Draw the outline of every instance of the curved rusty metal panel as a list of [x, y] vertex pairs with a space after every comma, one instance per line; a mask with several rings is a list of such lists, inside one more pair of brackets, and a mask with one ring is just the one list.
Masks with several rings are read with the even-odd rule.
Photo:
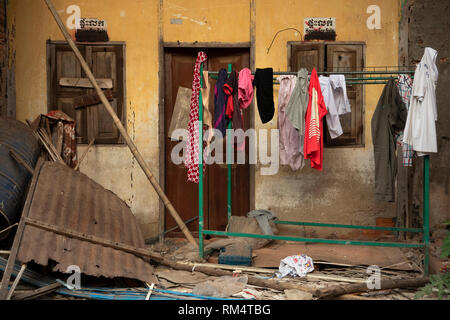
[[[144, 240], [135, 218], [130, 209], [125, 202], [112, 192], [104, 188], [86, 176], [64, 165], [54, 162], [45, 162], [39, 172], [34, 174], [39, 174], [29, 208], [28, 215], [24, 211], [24, 216], [59, 227], [89, 235], [94, 236], [139, 248], [145, 248]], [[65, 272], [69, 266], [76, 265], [80, 268], [82, 273], [93, 276], [120, 277], [135, 279], [150, 283], [158, 283], [153, 271], [153, 267], [142, 258], [120, 250], [61, 235], [32, 226], [26, 224], [17, 257], [23, 264], [32, 261], [42, 265], [47, 265], [50, 260], [57, 261], [55, 271]]]

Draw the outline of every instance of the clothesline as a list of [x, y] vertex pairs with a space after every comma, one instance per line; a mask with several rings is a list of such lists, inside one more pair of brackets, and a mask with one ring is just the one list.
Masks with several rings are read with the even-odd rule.
[[[411, 75], [411, 78], [415, 78], [414, 77], [415, 70], [395, 70], [389, 71], [385, 70], [379, 71], [374, 70], [372, 71], [329, 71], [317, 72], [318, 75], [344, 75], [348, 85], [367, 84], [385, 84], [394, 75], [407, 74]], [[299, 72], [285, 71], [274, 71], [273, 76], [292, 75], [297, 75]], [[208, 71], [208, 73], [213, 79], [217, 79], [218, 71]], [[353, 75], [362, 75], [360, 76], [369, 75], [373, 75], [375, 76], [363, 77], [350, 77]], [[275, 76], [273, 80], [275, 85], [279, 84]], [[254, 70], [250, 74], [255, 75]], [[379, 68], [377, 67], [367, 67], [370, 68]], [[307, 73], [310, 77], [311, 72]], [[382, 75], [391, 75], [390, 77]], [[387, 67], [378, 67], [381, 68], [389, 68]], [[410, 68], [409, 66], [404, 68]]]
[[[318, 75], [353, 75], [362, 74], [360, 75], [369, 74], [414, 74], [415, 71], [408, 70], [400, 71], [402, 70], [398, 70], [394, 71], [339, 71], [329, 71], [317, 72]], [[279, 72], [275, 72], [274, 70], [273, 75], [296, 75], [299, 73], [297, 72], [285, 71]], [[208, 71], [209, 74], [213, 75], [217, 75], [219, 71]], [[251, 73], [253, 76], [255, 73], [253, 70]], [[311, 75], [311, 71], [307, 74]]]

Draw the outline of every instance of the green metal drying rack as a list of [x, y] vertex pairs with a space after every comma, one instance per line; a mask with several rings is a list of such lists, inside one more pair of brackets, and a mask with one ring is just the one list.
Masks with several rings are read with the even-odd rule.
[[[424, 248], [424, 255], [423, 270], [425, 275], [429, 275], [429, 240], [429, 155], [424, 156], [423, 167], [423, 224], [422, 228], [410, 228], [352, 225], [321, 223], [286, 221], [276, 220], [275, 224], [286, 225], [339, 228], [390, 231], [416, 233], [423, 233], [422, 241], [418, 243], [394, 242], [368, 241], [313, 238], [307, 238], [291, 236], [270, 235], [243, 233], [236, 233], [224, 231], [210, 230], [204, 229], [203, 184], [203, 109], [201, 89], [199, 95], [199, 142], [199, 183], [198, 188], [199, 194], [198, 198], [199, 204], [199, 257], [204, 258], [204, 236], [207, 235], [254, 238], [289, 241], [317, 243], [389, 247], [418, 248]], [[415, 71], [403, 70], [389, 71], [387, 70], [356, 71], [318, 72], [318, 74], [341, 74], [353, 76], [346, 84], [383, 84], [391, 78], [387, 75], [398, 74], [413, 74]], [[229, 222], [232, 212], [232, 177], [231, 144], [230, 131], [227, 131], [227, 214]], [[274, 72], [274, 75], [297, 75], [297, 72]], [[228, 73], [232, 72], [232, 65], [228, 64]], [[201, 75], [200, 86], [203, 87], [203, 78]], [[203, 63], [199, 74], [203, 75]], [[218, 72], [209, 72], [213, 77]], [[227, 129], [231, 129], [232, 123], [230, 122]]]

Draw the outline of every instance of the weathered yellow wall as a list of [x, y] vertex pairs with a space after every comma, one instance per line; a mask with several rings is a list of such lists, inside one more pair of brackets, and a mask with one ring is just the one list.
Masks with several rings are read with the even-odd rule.
[[[374, 200], [374, 164], [370, 122], [377, 102], [382, 90], [382, 85], [367, 85], [365, 89], [365, 148], [324, 148], [324, 168], [322, 172], [309, 168], [309, 160], [303, 170], [294, 172], [288, 167], [282, 166], [278, 174], [273, 176], [261, 176], [257, 171], [256, 178], [256, 208], [272, 209], [284, 220], [304, 221], [374, 225], [376, 217], [395, 217], [395, 204]], [[308, 17], [336, 17], [336, 25], [337, 41], [364, 41], [366, 45], [366, 66], [375, 66], [398, 65], [398, 1], [386, 0], [382, 1], [354, 0], [325, 1], [291, 0], [282, 2], [275, 0], [256, 1], [256, 67], [273, 67], [275, 71], [287, 70], [287, 41], [300, 41], [300, 35], [294, 31], [286, 31], [279, 34], [268, 55], [266, 52], [276, 32], [289, 27], [298, 28], [303, 34], [303, 20]], [[369, 16], [366, 12], [368, 5], [377, 4], [381, 10], [381, 30], [368, 30], [366, 23]], [[329, 234], [336, 231], [325, 228], [315, 230], [310, 228], [305, 231], [297, 227], [293, 229], [308, 237], [313, 232]], [[276, 117], [268, 124], [262, 125], [257, 115], [255, 124], [257, 128], [277, 127]], [[274, 96], [278, 95], [277, 89]]]
[[[127, 41], [127, 108], [128, 130], [156, 176], [159, 170], [158, 119], [158, 39], [160, 31], [165, 42], [248, 42], [251, 38], [251, 0], [178, 0], [162, 1], [161, 17], [158, 12], [161, 2], [154, 0], [133, 0], [129, 1], [113, 0], [79, 1], [55, 0], [55, 5], [64, 21], [69, 16], [64, 12], [68, 5], [76, 4], [81, 7], [83, 17], [95, 17], [107, 20], [110, 38], [114, 41]], [[375, 85], [366, 87], [366, 101], [365, 148], [326, 149], [324, 155], [324, 171], [320, 173], [307, 168], [293, 174], [289, 168], [282, 167], [276, 176], [260, 176], [258, 167], [255, 176], [256, 208], [271, 208], [283, 219], [326, 221], [348, 223], [374, 224], [377, 216], [394, 216], [395, 205], [373, 201], [373, 176], [374, 168], [370, 129], [370, 121], [382, 87]], [[287, 70], [286, 41], [300, 41], [299, 35], [292, 31], [283, 32], [277, 37], [269, 54], [267, 49], [276, 31], [293, 26], [303, 32], [303, 19], [307, 17], [336, 17], [338, 41], [366, 41], [366, 66], [397, 65], [398, 40], [399, 2], [392, 0], [343, 0], [339, 1], [279, 0], [255, 0], [255, 67], [273, 67], [275, 71]], [[17, 30], [15, 41], [16, 58], [17, 116], [20, 121], [46, 111], [46, 96], [45, 41], [50, 39], [63, 39], [43, 1], [29, 0], [11, 0], [9, 6], [9, 25], [15, 24]], [[140, 222], [146, 236], [153, 235], [157, 230], [159, 210], [158, 199], [137, 164], [133, 160], [127, 148], [122, 146], [97, 146], [91, 151], [82, 167], [82, 171], [116, 193], [129, 203]], [[371, 3], [381, 7], [381, 30], [368, 30], [366, 24], [368, 16], [366, 9]], [[256, 110], [255, 121], [257, 129], [277, 127], [277, 116], [268, 124], [262, 125]]]
[[[68, 6], [74, 4], [81, 7], [81, 17], [93, 17], [107, 20], [109, 34], [111, 41], [126, 41], [126, 96], [127, 130], [156, 176], [159, 170], [158, 119], [158, 83], [157, 79], [158, 61], [158, 12], [159, 2], [155, 0], [126, 1], [118, 0], [97, 1], [81, 0], [74, 1], [64, 0], [53, 0], [54, 5], [64, 22], [70, 16], [66, 12]], [[46, 65], [46, 39], [63, 40], [62, 35], [44, 2], [39, 0], [17, 0], [8, 2], [9, 17], [8, 21], [10, 28], [15, 24], [16, 80], [17, 102], [17, 116], [19, 120], [32, 119], [38, 115], [47, 111]], [[137, 217], [145, 235], [154, 234], [158, 229], [159, 201], [149, 182], [126, 146], [94, 146], [82, 164], [81, 171], [117, 194], [128, 203]], [[79, 156], [84, 152], [85, 147], [79, 147]]]

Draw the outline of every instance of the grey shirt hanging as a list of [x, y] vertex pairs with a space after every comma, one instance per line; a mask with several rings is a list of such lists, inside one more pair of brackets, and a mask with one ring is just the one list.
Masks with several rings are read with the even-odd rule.
[[374, 148], [375, 172], [375, 196], [377, 200], [394, 201], [395, 197], [395, 179], [397, 171], [396, 144], [394, 135], [395, 131], [404, 129], [407, 113], [406, 108], [399, 94], [399, 93], [392, 77], [385, 86], [382, 93], [371, 121], [372, 137]]

